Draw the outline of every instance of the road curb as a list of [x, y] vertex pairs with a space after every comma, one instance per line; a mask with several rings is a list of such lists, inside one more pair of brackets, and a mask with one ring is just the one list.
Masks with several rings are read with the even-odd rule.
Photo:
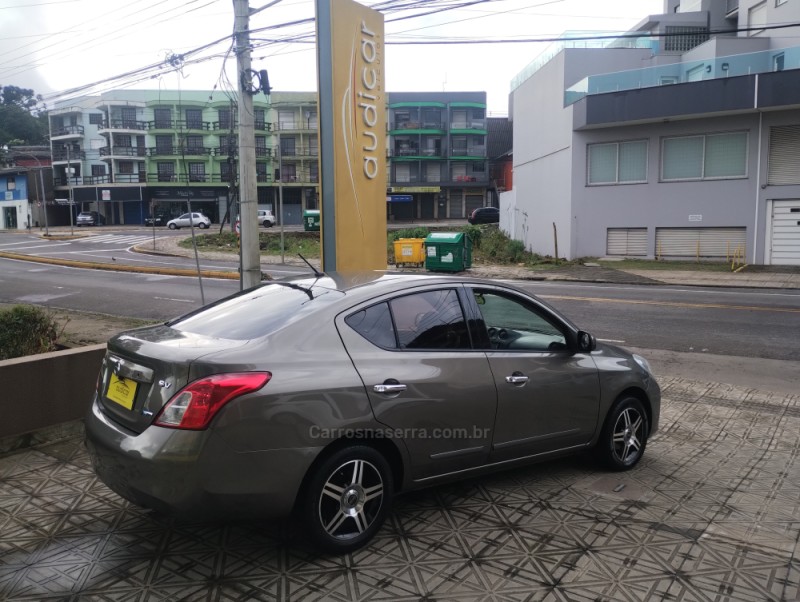
[[[163, 275], [186, 276], [193, 277], [199, 275], [196, 270], [173, 268], [161, 268], [107, 264], [33, 256], [0, 251], [0, 258], [79, 268], [121, 272], [139, 273]], [[202, 277], [222, 279], [239, 280], [239, 272], [211, 271], [207, 270], [199, 272]]]

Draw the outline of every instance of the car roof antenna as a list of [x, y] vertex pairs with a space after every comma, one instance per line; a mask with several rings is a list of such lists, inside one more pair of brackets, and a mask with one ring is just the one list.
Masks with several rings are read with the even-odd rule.
[[298, 255], [314, 273], [315, 277], [320, 278], [324, 276], [324, 273], [318, 271], [302, 254], [298, 253]]

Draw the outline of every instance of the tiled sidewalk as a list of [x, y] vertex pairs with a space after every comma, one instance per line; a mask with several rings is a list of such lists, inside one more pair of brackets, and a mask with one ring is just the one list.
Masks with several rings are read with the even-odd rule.
[[157, 600], [524, 600], [581, 601], [700, 600], [733, 601], [797, 600], [800, 595], [800, 395], [782, 397], [753, 390], [663, 378], [664, 399], [661, 431], [650, 443], [642, 464], [630, 473], [598, 473], [584, 457], [558, 461], [410, 494], [396, 500], [394, 513], [375, 541], [363, 551], [341, 557], [320, 556], [306, 548], [294, 528], [273, 524], [237, 524], [182, 523], [145, 512], [122, 501], [94, 477], [79, 437], [0, 458], [0, 599], [12, 601]]

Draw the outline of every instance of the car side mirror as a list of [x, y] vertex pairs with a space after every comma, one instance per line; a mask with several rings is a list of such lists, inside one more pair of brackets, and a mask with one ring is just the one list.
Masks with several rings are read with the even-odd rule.
[[578, 344], [578, 348], [580, 352], [588, 353], [596, 349], [596, 338], [588, 332], [583, 331], [579, 331], [577, 336]]

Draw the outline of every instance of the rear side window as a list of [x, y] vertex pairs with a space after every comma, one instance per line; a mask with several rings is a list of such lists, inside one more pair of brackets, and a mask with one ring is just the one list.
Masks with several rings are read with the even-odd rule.
[[456, 290], [446, 289], [400, 296], [351, 315], [344, 320], [347, 324], [375, 345], [388, 349], [424, 350], [451, 349], [471, 349], [471, 344], [462, 308]]
[[358, 312], [347, 317], [344, 322], [365, 338], [372, 343], [380, 347], [392, 349], [397, 347], [395, 333], [387, 303], [381, 303]]

